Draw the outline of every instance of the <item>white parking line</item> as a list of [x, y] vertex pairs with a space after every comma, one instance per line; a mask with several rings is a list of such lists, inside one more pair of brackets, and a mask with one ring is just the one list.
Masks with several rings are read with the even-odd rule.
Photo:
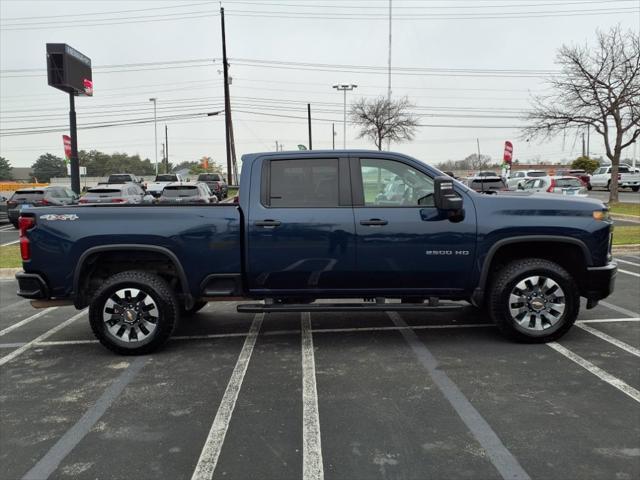
[[617, 271], [622, 273], [637, 277], [640, 277], [640, 274], [626, 270], [620, 269], [617, 270]]
[[313, 340], [311, 331], [310, 312], [303, 312], [301, 322], [302, 360], [302, 383], [303, 389], [302, 393], [303, 407], [303, 480], [324, 480], [319, 416]]
[[635, 312], [633, 311], [604, 301], [600, 301], [599, 304], [609, 309], [628, 316], [633, 318], [640, 317], [640, 313]]
[[69, 319], [44, 333], [33, 340], [27, 343], [5, 356], [0, 358], [0, 366], [1, 366], [14, 359], [25, 351], [29, 349], [38, 343], [44, 340], [70, 324], [85, 314], [87, 310], [85, 309]]
[[[0, 309], [0, 311], [4, 311], [19, 305], [25, 304], [31, 300], [24, 299], [7, 305], [2, 306]], [[9, 279], [12, 280], [14, 279]]]
[[41, 317], [46, 314], [52, 311], [57, 309], [59, 307], [49, 307], [35, 314], [4, 329], [0, 331], [0, 336], [3, 336], [8, 333], [22, 326], [27, 324], [36, 319]]
[[640, 317], [627, 317], [623, 318], [603, 319], [580, 320], [577, 321], [576, 324], [597, 323], [620, 322], [636, 322], [640, 321]]
[[0, 246], [1, 247], [7, 246], [19, 243], [20, 239], [16, 240], [2, 244]]
[[97, 400], [83, 415], [24, 476], [21, 480], [35, 480], [48, 479], [66, 457], [91, 430], [96, 423], [119, 396], [125, 388], [142, 369], [147, 362], [147, 358], [139, 357], [131, 361], [131, 362], [118, 378], [116, 378]]
[[[402, 329], [400, 332], [436, 386], [455, 411], [484, 451], [491, 462], [504, 480], [530, 480], [530, 477], [486, 421], [459, 388], [440, 367], [437, 360], [412, 329]], [[397, 327], [408, 327], [406, 323], [397, 312], [386, 312]]]
[[619, 258], [615, 258], [615, 261], [618, 262], [631, 265], [634, 266], [640, 267], [640, 263], [631, 262], [626, 260], [623, 260]]
[[0, 227], [0, 231], [10, 231], [17, 230], [13, 227], [14, 226], [10, 224], [5, 226]]
[[546, 345], [568, 358], [599, 378], [627, 395], [636, 401], [640, 403], [640, 392], [623, 381], [603, 370], [587, 360], [559, 344], [555, 342], [546, 343]]
[[209, 433], [192, 476], [192, 480], [211, 480], [213, 476], [235, 405], [262, 323], [265, 314], [256, 314], [246, 338], [218, 409]]
[[586, 325], [582, 324], [576, 324], [579, 328], [612, 344], [619, 348], [624, 350], [636, 356], [640, 357], [640, 350], [605, 333]]

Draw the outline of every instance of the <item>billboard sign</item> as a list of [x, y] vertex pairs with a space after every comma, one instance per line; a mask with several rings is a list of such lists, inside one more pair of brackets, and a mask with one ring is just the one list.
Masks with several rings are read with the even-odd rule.
[[51, 43], [46, 44], [47, 60], [47, 68], [48, 84], [53, 87], [74, 95], [93, 96], [92, 70], [90, 58], [66, 44]]
[[71, 144], [71, 137], [67, 135], [62, 135], [64, 148], [65, 158], [65, 163], [69, 163], [71, 158], [72, 151]]
[[509, 166], [512, 162], [513, 154], [513, 146], [512, 142], [508, 141], [505, 141], [505, 144], [503, 158], [504, 163], [509, 164]]

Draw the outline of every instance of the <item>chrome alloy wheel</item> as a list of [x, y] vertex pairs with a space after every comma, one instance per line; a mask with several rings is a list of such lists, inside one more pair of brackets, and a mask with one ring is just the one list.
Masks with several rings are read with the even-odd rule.
[[103, 319], [109, 334], [117, 340], [128, 343], [144, 341], [153, 333], [157, 325], [159, 312], [155, 301], [144, 291], [134, 288], [123, 288], [112, 294], [105, 303], [103, 311]]
[[554, 280], [543, 276], [530, 276], [518, 282], [512, 290], [509, 297], [509, 308], [511, 316], [520, 328], [530, 331], [540, 332], [550, 328], [557, 324], [564, 313], [566, 302], [563, 290]]

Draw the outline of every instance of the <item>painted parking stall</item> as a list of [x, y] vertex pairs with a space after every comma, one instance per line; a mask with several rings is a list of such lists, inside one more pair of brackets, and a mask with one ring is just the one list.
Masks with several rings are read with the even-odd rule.
[[0, 282], [3, 314], [0, 341], [0, 381], [4, 388], [0, 400], [0, 458], [8, 478], [290, 478], [294, 479], [389, 478], [637, 478], [640, 471], [638, 422], [628, 421], [639, 416], [637, 359], [640, 348], [640, 308], [630, 293], [636, 288], [634, 275], [618, 275], [616, 293], [592, 311], [582, 310], [578, 324], [555, 345], [523, 345], [504, 340], [482, 312], [472, 308], [440, 314], [333, 313], [252, 315], [235, 313], [235, 302], [212, 303], [191, 319], [183, 319], [165, 349], [143, 357], [118, 357], [103, 349], [91, 334], [85, 313], [64, 306], [51, 311], [35, 310], [11, 295], [15, 282]]

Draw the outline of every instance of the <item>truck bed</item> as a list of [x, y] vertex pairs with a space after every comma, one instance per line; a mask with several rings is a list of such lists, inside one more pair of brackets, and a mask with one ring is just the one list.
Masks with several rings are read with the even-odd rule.
[[[119, 246], [146, 245], [173, 254], [183, 269], [193, 295], [198, 295], [198, 290], [208, 274], [215, 272], [221, 274], [237, 274], [241, 273], [241, 241], [240, 212], [237, 205], [225, 204], [203, 205], [123, 205], [119, 206], [97, 205], [62, 207], [44, 207], [24, 209], [23, 213], [34, 213], [37, 225], [27, 233], [31, 246], [31, 260], [24, 263], [24, 272], [40, 274], [45, 278], [51, 289], [50, 297], [67, 297], [72, 293], [77, 266], [84, 261], [90, 252], [113, 250]], [[31, 265], [47, 266], [46, 272], [31, 269]]]

